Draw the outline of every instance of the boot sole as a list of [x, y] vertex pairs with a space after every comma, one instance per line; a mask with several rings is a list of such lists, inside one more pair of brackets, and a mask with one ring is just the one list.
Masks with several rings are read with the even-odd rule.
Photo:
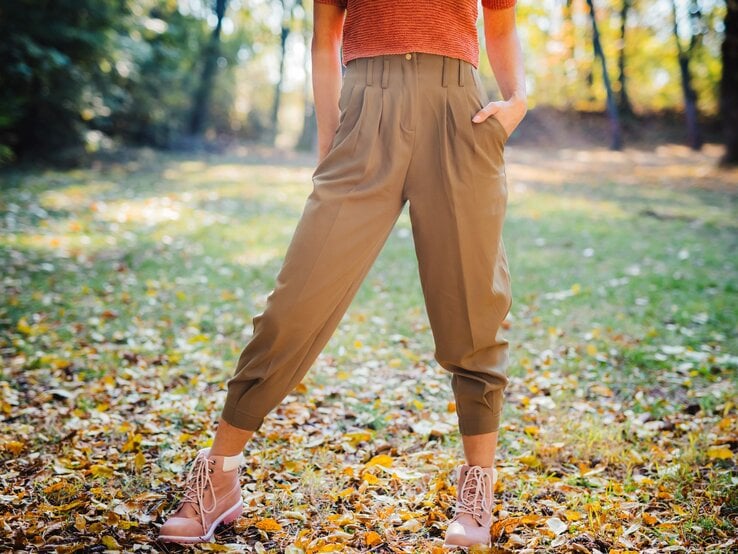
[[443, 549], [455, 550], [456, 549], [468, 549], [472, 547], [477, 547], [490, 548], [490, 543], [485, 544], [480, 542], [481, 543], [474, 543], [470, 545], [466, 545], [449, 543], [444, 542], [442, 546]]
[[170, 542], [180, 544], [193, 544], [210, 541], [217, 527], [221, 524], [225, 525], [231, 523], [239, 518], [243, 512], [243, 502], [241, 500], [212, 523], [205, 535], [192, 537], [183, 536], [165, 535], [159, 537], [160, 542]]

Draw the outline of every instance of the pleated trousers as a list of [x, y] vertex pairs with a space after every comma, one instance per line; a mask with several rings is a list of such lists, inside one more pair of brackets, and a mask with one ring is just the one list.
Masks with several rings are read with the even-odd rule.
[[510, 277], [502, 233], [508, 195], [503, 154], [508, 134], [494, 115], [477, 124], [470, 118], [489, 101], [476, 68], [465, 60], [420, 51], [352, 59], [347, 63], [339, 98], [340, 120], [329, 152], [317, 165], [312, 175], [313, 185], [263, 312], [253, 318], [253, 335], [243, 349], [228, 387], [222, 418], [236, 428], [257, 431], [268, 414], [302, 380], [334, 332], [389, 235], [407, 202], [422, 289], [435, 346], [435, 359], [450, 375], [460, 431], [464, 436], [498, 431], [508, 377], [509, 345], [499, 332], [511, 305]]

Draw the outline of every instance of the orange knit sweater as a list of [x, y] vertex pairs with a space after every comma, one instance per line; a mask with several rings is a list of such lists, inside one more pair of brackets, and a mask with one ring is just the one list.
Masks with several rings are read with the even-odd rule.
[[[344, 67], [349, 60], [360, 57], [411, 52], [428, 52], [463, 59], [478, 67], [479, 63], [479, 43], [476, 24], [478, 13], [478, 0], [314, 0], [315, 2], [335, 5], [346, 10], [343, 32], [342, 51], [342, 62]], [[500, 9], [514, 6], [517, 0], [481, 0], [482, 6], [493, 9]]]

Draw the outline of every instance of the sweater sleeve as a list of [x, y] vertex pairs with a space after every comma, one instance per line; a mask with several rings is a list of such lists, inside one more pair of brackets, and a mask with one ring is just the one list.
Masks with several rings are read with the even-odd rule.
[[508, 8], [512, 7], [516, 5], [516, 0], [482, 0], [483, 7], [491, 9], [499, 9]]
[[347, 0], [314, 0], [315, 3], [319, 3], [333, 5], [341, 8], [346, 9], [347, 5]]

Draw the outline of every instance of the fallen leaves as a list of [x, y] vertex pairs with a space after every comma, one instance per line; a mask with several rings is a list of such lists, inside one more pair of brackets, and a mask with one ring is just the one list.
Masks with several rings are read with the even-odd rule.
[[[29, 185], [4, 191], [0, 255], [3, 266], [0, 347], [2, 353], [0, 457], [2, 464], [0, 528], [11, 549], [74, 552], [94, 550], [154, 551], [157, 526], [173, 507], [193, 452], [206, 445], [224, 395], [224, 382], [252, 329], [248, 318], [262, 307], [303, 198], [306, 169], [166, 158], [155, 155], [154, 166], [140, 170], [116, 169], [103, 194], [87, 193], [86, 183], [102, 176], [93, 171], [23, 176]], [[516, 306], [502, 327], [512, 340], [510, 377], [497, 455], [501, 478], [496, 484], [492, 548], [473, 547], [469, 552], [688, 552], [729, 551], [738, 516], [738, 497], [734, 480], [738, 430], [734, 375], [738, 362], [729, 335], [736, 319], [725, 306], [735, 265], [727, 255], [732, 240], [720, 229], [673, 228], [673, 245], [631, 223], [611, 233], [611, 221], [587, 222], [587, 233], [579, 233], [568, 209], [530, 224], [513, 205], [510, 254], [520, 284]], [[360, 297], [311, 372], [274, 411], [247, 450], [249, 462], [243, 474], [245, 513], [233, 526], [218, 531], [218, 544], [200, 545], [201, 551], [306, 554], [318, 552], [441, 552], [442, 534], [454, 508], [454, 468], [463, 459], [449, 374], [437, 366], [420, 292], [407, 279], [413, 272], [409, 227], [402, 223]], [[524, 202], [569, 203], [571, 191], [553, 196], [530, 189]], [[578, 208], [598, 206], [578, 198]]]

